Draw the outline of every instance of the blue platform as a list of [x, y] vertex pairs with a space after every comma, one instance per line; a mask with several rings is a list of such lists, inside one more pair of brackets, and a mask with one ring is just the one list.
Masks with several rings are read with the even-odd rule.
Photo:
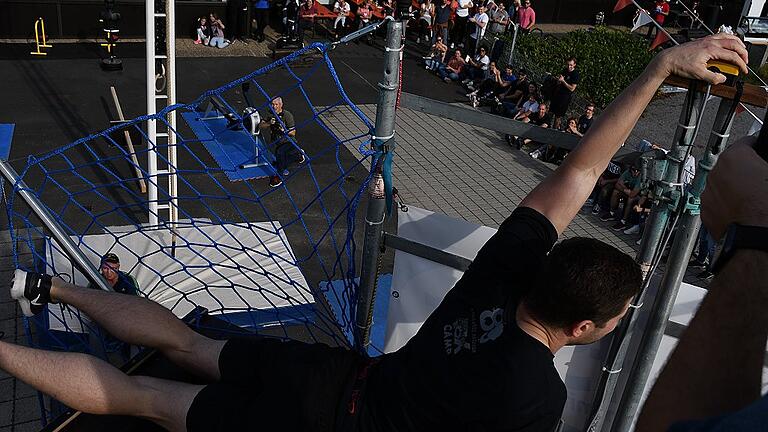
[[8, 160], [10, 152], [11, 145], [15, 124], [0, 124], [0, 160]]
[[[371, 329], [370, 338], [371, 343], [368, 350], [368, 354], [372, 357], [381, 355], [384, 345], [387, 327], [387, 323], [388, 307], [391, 294], [392, 274], [384, 274], [379, 276], [374, 306], [373, 325]], [[344, 289], [343, 281], [339, 280], [331, 281], [331, 292], [324, 292], [326, 299], [338, 321], [342, 316], [347, 323], [350, 319], [349, 310], [349, 305], [342, 304], [344, 297], [342, 294]], [[351, 330], [346, 329], [344, 333], [351, 345], [355, 342]], [[326, 282], [322, 282], [320, 287], [325, 287]], [[343, 327], [343, 322], [338, 323]], [[359, 283], [359, 277], [355, 280]]]
[[[275, 175], [275, 171], [271, 164], [275, 157], [268, 151], [262, 139], [258, 136], [252, 138], [248, 132], [242, 129], [234, 130], [227, 128], [228, 120], [222, 117], [202, 119], [203, 113], [197, 111], [183, 112], [182, 116], [198, 139], [204, 146], [219, 166], [225, 173], [230, 181], [239, 181]], [[245, 164], [260, 164], [261, 166], [245, 168], [240, 167]], [[217, 116], [217, 112], [213, 111], [207, 116]], [[256, 158], [256, 146], [258, 146], [258, 158]]]

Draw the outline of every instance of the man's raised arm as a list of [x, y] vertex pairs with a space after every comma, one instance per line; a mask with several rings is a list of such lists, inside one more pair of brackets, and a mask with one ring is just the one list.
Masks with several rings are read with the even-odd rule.
[[621, 145], [627, 138], [642, 113], [666, 77], [670, 75], [699, 79], [715, 84], [725, 82], [725, 76], [707, 70], [707, 61], [717, 59], [736, 65], [746, 74], [747, 51], [743, 43], [736, 37], [724, 34], [719, 34], [665, 50], [656, 56], [639, 77], [610, 104], [580, 141], [579, 145], [570, 153], [561, 166], [538, 185], [520, 204], [537, 210], [551, 221], [560, 235], [566, 229], [592, 191], [595, 183]]

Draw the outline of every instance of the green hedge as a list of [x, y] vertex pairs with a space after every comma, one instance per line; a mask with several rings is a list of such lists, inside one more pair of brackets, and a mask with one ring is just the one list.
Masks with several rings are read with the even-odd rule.
[[599, 27], [592, 30], [578, 30], [559, 36], [533, 34], [519, 37], [515, 51], [515, 63], [521, 62], [527, 67], [536, 71], [557, 74], [563, 69], [567, 58], [573, 55], [577, 60], [577, 69], [582, 77], [576, 91], [578, 95], [602, 108], [609, 103], [639, 75], [655, 54], [648, 51], [648, 42], [637, 35], [604, 27]]

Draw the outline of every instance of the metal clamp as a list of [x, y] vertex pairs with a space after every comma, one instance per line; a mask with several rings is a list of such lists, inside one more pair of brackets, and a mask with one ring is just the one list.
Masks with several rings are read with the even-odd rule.
[[394, 129], [391, 135], [383, 137], [378, 137], [373, 134], [371, 135], [371, 139], [374, 140], [379, 140], [386, 141], [394, 137], [395, 136], [395, 132]]
[[611, 370], [604, 366], [602, 367], [602, 371], [607, 373], [610, 374], [616, 374], [621, 372], [622, 371], [622, 367], [617, 370]]

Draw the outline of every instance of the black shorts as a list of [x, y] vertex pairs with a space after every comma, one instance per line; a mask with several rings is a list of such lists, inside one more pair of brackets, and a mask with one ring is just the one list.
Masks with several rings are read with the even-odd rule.
[[351, 386], [361, 358], [357, 353], [343, 348], [332, 348], [322, 344], [308, 344], [292, 341], [281, 342], [275, 339], [264, 338], [260, 339], [234, 339], [226, 342], [219, 359], [221, 381], [207, 386], [196, 396], [187, 413], [187, 431], [194, 432], [264, 430], [297, 431], [331, 431], [335, 428], [337, 416]]
[[[550, 105], [550, 111], [554, 116], [561, 117], [565, 116], [571, 102], [571, 96], [570, 95], [566, 96], [556, 96], [552, 98]], [[551, 128], [554, 125], [550, 125]]]

